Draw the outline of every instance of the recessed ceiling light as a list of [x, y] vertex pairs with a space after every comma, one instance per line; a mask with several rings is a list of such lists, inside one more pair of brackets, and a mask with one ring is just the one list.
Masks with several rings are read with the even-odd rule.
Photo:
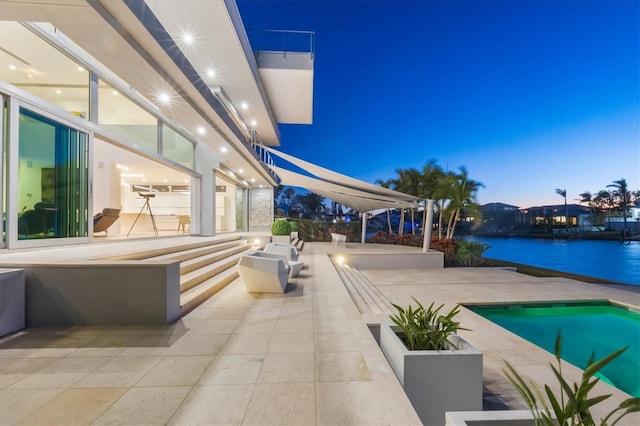
[[112, 93], [114, 96], [118, 96], [119, 94], [120, 93], [116, 90], [113, 90]]
[[56, 89], [55, 92], [57, 94], [62, 94], [62, 91], [60, 89]]
[[241, 168], [239, 168], [238, 171], [239, 174], [241, 174], [245, 171]]
[[144, 179], [143, 177], [142, 182], [147, 182], [147, 179]]
[[188, 183], [189, 181], [189, 179], [184, 179], [184, 183]]
[[208, 78], [214, 78], [216, 74], [215, 70], [210, 68], [211, 69], [207, 69], [206, 73]]
[[170, 96], [166, 93], [160, 93], [158, 97], [159, 101], [164, 104], [168, 104], [170, 101]]
[[241, 102], [241, 104], [240, 105], [242, 110], [247, 110], [249, 106], [247, 102]]
[[85, 70], [83, 67], [79, 66], [78, 65], [77, 70], [80, 72], [86, 71]]
[[202, 135], [204, 135], [206, 132], [205, 128], [202, 126], [201, 126], [197, 128], [197, 132]]
[[186, 33], [184, 34], [183, 34], [182, 38], [185, 43], [189, 45], [193, 43], [194, 39], [192, 35], [190, 33]]
[[252, 119], [250, 123], [252, 127], [255, 127], [257, 125], [257, 121], [254, 119], [253, 121]]
[[9, 67], [10, 70], [12, 71], [16, 70], [16, 66], [12, 64], [10, 64]]
[[163, 180], [164, 183], [168, 183], [168, 180], [166, 179]]
[[253, 183], [255, 183], [255, 178], [252, 178], [251, 181]]
[[227, 148], [223, 146], [223, 148], [222, 146], [220, 150], [222, 153], [226, 153], [227, 152]]
[[260, 183], [259, 188], [263, 188], [263, 185], [261, 184]]

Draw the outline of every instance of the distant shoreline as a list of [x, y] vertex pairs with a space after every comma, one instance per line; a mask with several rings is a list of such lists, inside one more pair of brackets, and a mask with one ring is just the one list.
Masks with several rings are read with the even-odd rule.
[[515, 267], [517, 272], [536, 277], [563, 277], [588, 283], [621, 286], [636, 293], [640, 293], [640, 286], [632, 284], [619, 282], [583, 275], [544, 268], [507, 261], [485, 257], [485, 266], [494, 267]]

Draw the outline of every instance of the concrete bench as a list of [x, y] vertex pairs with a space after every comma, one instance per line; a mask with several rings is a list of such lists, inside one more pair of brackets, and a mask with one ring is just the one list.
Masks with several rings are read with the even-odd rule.
[[346, 247], [346, 235], [343, 234], [331, 233], [331, 244], [336, 246], [339, 247]]
[[288, 262], [285, 256], [271, 253], [252, 251], [242, 256], [238, 264], [238, 271], [240, 276], [243, 281], [248, 292], [265, 293], [284, 293], [287, 285], [290, 269]]

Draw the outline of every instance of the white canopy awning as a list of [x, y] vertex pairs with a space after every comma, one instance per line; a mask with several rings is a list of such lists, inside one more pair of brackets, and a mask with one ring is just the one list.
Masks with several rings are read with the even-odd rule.
[[282, 185], [301, 187], [321, 195], [332, 200], [361, 212], [369, 211], [384, 208], [415, 208], [416, 197], [375, 185], [346, 176], [267, 147], [264, 147], [271, 153], [312, 174], [317, 177], [307, 176], [275, 166], [270, 166], [280, 178]]

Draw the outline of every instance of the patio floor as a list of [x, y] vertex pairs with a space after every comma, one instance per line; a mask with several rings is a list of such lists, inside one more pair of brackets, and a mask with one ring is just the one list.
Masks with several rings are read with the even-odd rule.
[[[387, 424], [408, 425], [421, 423], [366, 325], [386, 318], [360, 314], [326, 254], [338, 250], [327, 243], [307, 243], [299, 258], [307, 264], [300, 276], [292, 279], [286, 295], [258, 295], [246, 293], [240, 278], [173, 325], [161, 326], [30, 328], [0, 339], [0, 424], [90, 424], [315, 425], [380, 425]], [[610, 298], [640, 305], [640, 295], [631, 289], [593, 285], [557, 278], [542, 279], [490, 268], [455, 268], [439, 270], [364, 271], [368, 278], [392, 303], [407, 304], [411, 296], [451, 304], [468, 301]], [[502, 358], [508, 358], [518, 369], [544, 379], [550, 355], [470, 312], [462, 312], [463, 325], [474, 330], [462, 335], [485, 354], [485, 386], [496, 407], [524, 408], [500, 372]], [[414, 249], [383, 246], [350, 244], [346, 251], [386, 252]], [[620, 400], [625, 394], [614, 389], [614, 399]], [[625, 424], [638, 424], [638, 417], [629, 418]]]

